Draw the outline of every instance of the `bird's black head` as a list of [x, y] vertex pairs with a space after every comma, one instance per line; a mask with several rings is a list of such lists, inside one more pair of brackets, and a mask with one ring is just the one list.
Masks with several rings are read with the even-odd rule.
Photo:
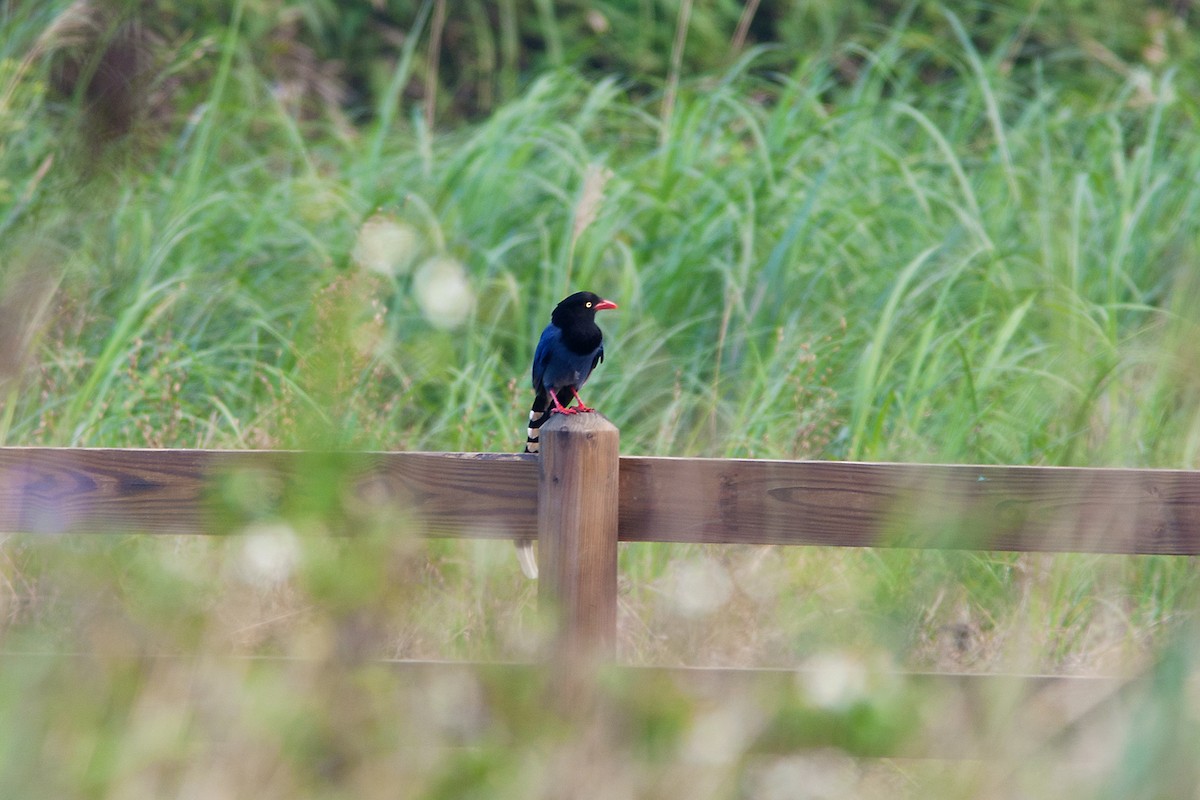
[[595, 313], [600, 310], [614, 309], [618, 307], [616, 303], [606, 300], [591, 292], [583, 291], [571, 295], [561, 301], [554, 309], [551, 319], [552, 323], [565, 330], [581, 323], [594, 322]]

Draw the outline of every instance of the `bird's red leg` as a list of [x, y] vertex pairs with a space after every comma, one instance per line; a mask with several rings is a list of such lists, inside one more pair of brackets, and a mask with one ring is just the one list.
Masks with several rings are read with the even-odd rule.
[[577, 406], [576, 410], [580, 412], [593, 412], [594, 409], [585, 405], [575, 388], [571, 386], [571, 390], [577, 402]]
[[555, 392], [552, 390], [547, 390], [554, 405], [554, 411], [564, 414], [571, 414], [578, 413], [576, 409], [563, 406], [558, 399]]

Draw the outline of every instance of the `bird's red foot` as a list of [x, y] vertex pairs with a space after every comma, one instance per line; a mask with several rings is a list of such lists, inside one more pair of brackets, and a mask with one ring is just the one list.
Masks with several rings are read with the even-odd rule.
[[577, 413], [575, 409], [563, 406], [558, 399], [556, 394], [551, 390], [549, 394], [553, 404], [552, 413], [572, 414]]
[[572, 392], [577, 403], [576, 409], [582, 413], [589, 413], [595, 411], [595, 409], [585, 405], [578, 393], [572, 387]]

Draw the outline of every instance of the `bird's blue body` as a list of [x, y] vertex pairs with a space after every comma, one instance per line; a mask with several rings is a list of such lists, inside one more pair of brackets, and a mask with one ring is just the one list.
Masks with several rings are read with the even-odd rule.
[[[534, 354], [531, 377], [534, 390], [540, 395], [550, 391], [556, 394], [572, 386], [576, 391], [583, 386], [596, 366], [603, 361], [603, 340], [596, 336], [596, 344], [589, 349], [590, 341], [585, 340], [579, 343], [571, 342], [565, 337], [562, 329], [552, 322], [543, 330]], [[582, 353], [572, 348], [572, 344], [583, 348]], [[565, 395], [561, 400], [568, 401], [571, 395]]]
[[[538, 453], [538, 430], [552, 412], [569, 413], [588, 412], [592, 410], [583, 404], [578, 392], [604, 357], [603, 333], [594, 320], [597, 311], [617, 308], [616, 304], [590, 292], [577, 292], [560, 302], [553, 311], [550, 322], [542, 332], [534, 354], [531, 376], [535, 396], [530, 413], [526, 452]], [[579, 405], [570, 407], [573, 399]]]

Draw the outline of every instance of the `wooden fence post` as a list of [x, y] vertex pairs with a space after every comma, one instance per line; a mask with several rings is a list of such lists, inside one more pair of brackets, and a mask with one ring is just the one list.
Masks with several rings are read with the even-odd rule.
[[539, 605], [553, 607], [558, 625], [554, 650], [557, 655], [589, 657], [608, 660], [614, 656], [616, 639], [619, 430], [598, 412], [570, 415], [555, 414], [540, 430], [540, 474], [538, 500]]

